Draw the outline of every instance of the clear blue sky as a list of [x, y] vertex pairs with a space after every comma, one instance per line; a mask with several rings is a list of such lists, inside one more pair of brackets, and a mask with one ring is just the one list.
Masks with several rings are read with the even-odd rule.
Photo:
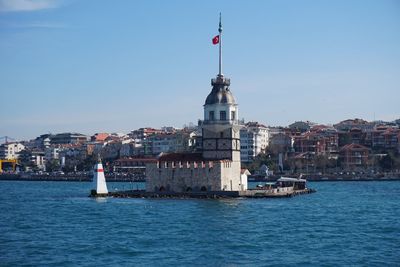
[[211, 38], [217, 34], [219, 11], [223, 14], [224, 74], [231, 79], [231, 88], [239, 105], [239, 117], [272, 125], [287, 125], [297, 120], [308, 120], [323, 123], [333, 123], [349, 118], [393, 120], [400, 117], [400, 1], [377, 0], [294, 1], [150, 1], [44, 0], [40, 1], [16, 0], [0, 0], [0, 136], [6, 135], [19, 139], [33, 138], [43, 133], [73, 131], [91, 134], [98, 132], [128, 132], [139, 127], [172, 125], [178, 127], [203, 117], [204, 100], [211, 89], [210, 81], [218, 72], [218, 47], [211, 44]]

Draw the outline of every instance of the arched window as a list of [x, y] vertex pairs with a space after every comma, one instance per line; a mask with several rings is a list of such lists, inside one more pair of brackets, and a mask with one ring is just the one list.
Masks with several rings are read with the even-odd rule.
[[204, 186], [202, 186], [200, 190], [203, 191], [207, 191], [207, 188]]
[[186, 192], [191, 192], [192, 190], [192, 188], [191, 187], [187, 187], [186, 190]]
[[159, 189], [160, 193], [162, 191], [165, 191], [164, 185], [163, 187], [162, 185]]

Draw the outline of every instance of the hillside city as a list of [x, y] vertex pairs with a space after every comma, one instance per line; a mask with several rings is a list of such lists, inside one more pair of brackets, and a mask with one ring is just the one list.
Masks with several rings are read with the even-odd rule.
[[[241, 154], [242, 165], [254, 175], [266, 175], [275, 173], [296, 174], [343, 174], [377, 174], [385, 172], [400, 173], [400, 119], [391, 122], [377, 121], [369, 122], [362, 119], [348, 119], [333, 125], [323, 125], [306, 121], [297, 121], [286, 127], [269, 127], [257, 122], [242, 122], [243, 126], [240, 132]], [[91, 136], [78, 133], [43, 134], [33, 140], [17, 141], [9, 137], [3, 137], [4, 141], [0, 148], [0, 159], [4, 160], [2, 166], [3, 173], [14, 172], [11, 162], [16, 162], [16, 171], [22, 172], [63, 174], [72, 173], [85, 173], [91, 170], [99, 154], [104, 164], [106, 172], [121, 175], [128, 175], [136, 179], [144, 179], [146, 162], [154, 161], [163, 153], [190, 152], [201, 151], [201, 120], [198, 125], [191, 124], [180, 129], [169, 127], [158, 129], [148, 127], [134, 130], [127, 134], [115, 133], [96, 133]]]

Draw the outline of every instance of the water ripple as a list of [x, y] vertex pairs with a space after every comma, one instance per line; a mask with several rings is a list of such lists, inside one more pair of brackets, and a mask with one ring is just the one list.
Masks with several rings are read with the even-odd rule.
[[[0, 182], [0, 188], [4, 194], [0, 195], [1, 218], [0, 223], [0, 265], [37, 266], [91, 266], [114, 265], [157, 266], [174, 265], [215, 266], [274, 266], [291, 265], [308, 266], [312, 265], [329, 266], [345, 265], [358, 266], [398, 266], [400, 259], [399, 245], [400, 241], [400, 182], [327, 182], [310, 184], [319, 191], [315, 194], [286, 199], [185, 200], [165, 199], [92, 199], [87, 197], [90, 187], [89, 183], [35, 182]], [[109, 187], [122, 187], [118, 184]]]

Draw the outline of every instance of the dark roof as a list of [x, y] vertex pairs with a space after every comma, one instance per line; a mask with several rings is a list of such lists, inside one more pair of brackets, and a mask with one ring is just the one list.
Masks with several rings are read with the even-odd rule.
[[219, 104], [234, 104], [236, 103], [232, 93], [231, 92], [229, 88], [230, 84], [230, 80], [225, 78], [222, 76], [217, 76], [217, 78], [216, 79], [212, 79], [212, 86], [213, 86], [212, 90], [208, 96], [207, 97], [205, 103], [205, 105]]
[[218, 91], [213, 89], [211, 93], [207, 96], [205, 103], [205, 105], [220, 104], [218, 103], [227, 104], [235, 104], [235, 100], [232, 94], [228, 88], [228, 90], [226, 89], [218, 90]]
[[163, 154], [157, 159], [160, 161], [176, 161], [174, 162], [183, 161], [204, 161], [204, 159], [202, 155], [202, 153], [169, 153], [167, 154]]
[[262, 127], [266, 128], [268, 127], [263, 124], [257, 123], [259, 122], [255, 122], [249, 121], [251, 122], [247, 122], [245, 125], [245, 126], [252, 127]]

